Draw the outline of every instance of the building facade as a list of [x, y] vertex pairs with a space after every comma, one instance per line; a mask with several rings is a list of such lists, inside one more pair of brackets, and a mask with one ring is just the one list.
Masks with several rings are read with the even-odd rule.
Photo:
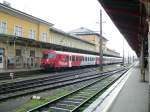
[[0, 4], [0, 69], [4, 69], [23, 68], [31, 68], [40, 67], [40, 65], [41, 51], [45, 49], [66, 50], [74, 51], [89, 52], [87, 51], [95, 52], [95, 45], [92, 43], [86, 41], [77, 37], [64, 32], [53, 27], [53, 24], [43, 20], [15, 9], [5, 4]]
[[99, 34], [98, 33], [86, 28], [82, 27], [77, 29], [76, 29], [69, 32], [69, 33], [77, 36], [82, 39], [94, 44], [95, 44], [95, 50], [98, 54], [100, 51], [100, 42], [102, 39], [103, 43], [102, 47], [103, 49], [103, 53], [106, 55], [110, 55], [120, 57], [120, 53], [117, 52], [113, 50], [106, 47], [107, 42], [108, 40], [104, 37]]
[[100, 42], [102, 38], [103, 44], [102, 46], [104, 51], [106, 48], [106, 44], [108, 40], [107, 39], [103, 37], [99, 34], [89, 29], [82, 27], [77, 29], [76, 29], [69, 32], [69, 33], [77, 36], [84, 40], [85, 40], [91, 43], [95, 44], [95, 51], [98, 52], [100, 51]]

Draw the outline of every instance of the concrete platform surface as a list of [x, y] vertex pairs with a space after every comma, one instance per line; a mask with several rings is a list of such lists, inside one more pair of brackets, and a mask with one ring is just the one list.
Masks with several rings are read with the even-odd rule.
[[113, 103], [109, 109], [109, 111], [107, 112], [148, 112], [148, 98], [149, 100], [148, 95], [149, 91], [148, 84], [147, 82], [141, 82], [140, 79], [140, 69], [138, 65], [136, 65], [133, 69], [133, 70], [127, 81], [120, 92], [118, 96]]

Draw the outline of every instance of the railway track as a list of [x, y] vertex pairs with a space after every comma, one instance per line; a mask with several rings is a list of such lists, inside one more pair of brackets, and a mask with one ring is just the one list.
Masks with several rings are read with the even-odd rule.
[[[36, 92], [44, 91], [44, 90], [56, 88], [63, 86], [72, 84], [80, 82], [85, 81], [92, 79], [95, 79], [104, 75], [108, 74], [107, 72], [102, 74], [94, 70], [96, 69], [94, 68], [90, 69], [86, 69], [76, 72], [66, 72], [69, 74], [63, 74], [51, 77], [46, 77], [38, 79], [34, 79], [30, 80], [22, 81], [14, 83], [11, 83], [0, 85], [0, 101], [7, 100], [7, 99], [16, 97], [29, 94]], [[119, 70], [117, 71], [112, 71], [114, 72], [118, 72]]]
[[[90, 73], [96, 70], [96, 68], [91, 68], [89, 69], [89, 68], [87, 69], [71, 71], [66, 72], [58, 74], [52, 76], [52, 75], [40, 78], [37, 78], [30, 80], [19, 81], [14, 83], [9, 83], [0, 85], [0, 101], [6, 100], [10, 98], [14, 98], [15, 97], [24, 95], [32, 93], [39, 91], [39, 92], [47, 89], [50, 89], [58, 87], [65, 85], [72, 84], [70, 83], [80, 82], [81, 80], [77, 80], [72, 82], [70, 81], [74, 79], [79, 79], [78, 75], [82, 76], [82, 79], [83, 81], [83, 78], [85, 75], [84, 73]], [[84, 74], [83, 76], [79, 74]], [[85, 80], [88, 80], [89, 78], [88, 79], [84, 79]]]
[[128, 69], [124, 69], [117, 72], [107, 73], [109, 74], [104, 75], [100, 78], [96, 80], [96, 81], [89, 84], [79, 89], [74, 91], [75, 92], [70, 93], [55, 100], [42, 105], [38, 107], [28, 111], [29, 112], [77, 112], [81, 111], [80, 109], [87, 103], [96, 96], [101, 93], [112, 84], [124, 74], [127, 70]]
[[[38, 71], [27, 71], [26, 73], [22, 71], [19, 71], [15, 73], [15, 77], [13, 78], [21, 78], [34, 76], [39, 75], [37, 76], [42, 75], [46, 74], [45, 73], [43, 70], [43, 72], [40, 70], [36, 70]], [[11, 80], [11, 77], [9, 76], [9, 72], [5, 72], [7, 73], [1, 73], [0, 77], [0, 81], [5, 80]], [[64, 72], [72, 72], [70, 71], [71, 69], [68, 70], [61, 71], [59, 71], [63, 73]], [[49, 71], [50, 75], [51, 74], [55, 73], [55, 71]], [[76, 69], [75, 70], [75, 71], [78, 70], [82, 69], [80, 68]], [[83, 68], [85, 69], [89, 69], [89, 67], [87, 68]], [[90, 68], [94, 68], [96, 67], [92, 67]]]

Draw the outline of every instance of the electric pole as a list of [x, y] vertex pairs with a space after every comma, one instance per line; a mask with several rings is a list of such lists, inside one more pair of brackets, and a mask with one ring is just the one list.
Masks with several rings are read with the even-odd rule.
[[99, 50], [100, 54], [100, 61], [99, 59], [100, 63], [100, 70], [103, 71], [103, 45], [102, 32], [102, 10], [100, 10], [100, 34], [99, 41], [99, 45], [100, 49], [99, 47], [100, 52]]

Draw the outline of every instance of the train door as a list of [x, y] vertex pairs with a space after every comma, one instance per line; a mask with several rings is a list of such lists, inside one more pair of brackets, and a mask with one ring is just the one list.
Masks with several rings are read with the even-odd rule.
[[0, 48], [0, 69], [3, 69], [4, 67], [4, 49], [2, 48]]
[[69, 59], [69, 67], [72, 67], [72, 56], [70, 54]]

